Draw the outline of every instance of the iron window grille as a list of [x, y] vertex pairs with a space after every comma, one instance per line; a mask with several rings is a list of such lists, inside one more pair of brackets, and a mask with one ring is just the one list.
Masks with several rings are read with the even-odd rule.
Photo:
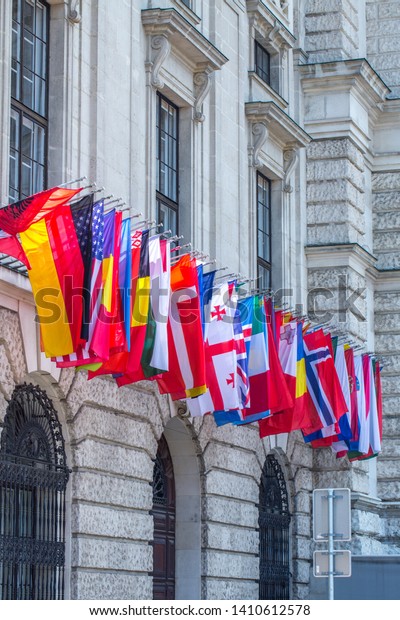
[[270, 55], [266, 49], [257, 41], [255, 41], [255, 71], [258, 76], [265, 82], [270, 85], [271, 76], [270, 73]]
[[157, 149], [156, 153], [157, 161], [157, 170], [156, 193], [158, 222], [163, 224], [163, 230], [171, 230], [173, 235], [178, 234], [179, 224], [179, 175], [178, 171], [179, 161], [179, 110], [173, 103], [158, 93], [157, 98], [157, 108], [156, 131]]
[[0, 443], [0, 600], [57, 600], [63, 598], [64, 586], [65, 540], [65, 492], [69, 475], [61, 426], [52, 402], [38, 386], [23, 384], [15, 389], [7, 409]]
[[270, 289], [271, 285], [271, 181], [258, 171], [257, 176], [257, 263], [258, 287], [262, 290]]

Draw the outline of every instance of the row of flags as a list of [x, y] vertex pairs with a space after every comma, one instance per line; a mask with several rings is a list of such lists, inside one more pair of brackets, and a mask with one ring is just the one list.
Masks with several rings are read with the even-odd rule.
[[76, 199], [77, 190], [53, 188], [0, 210], [0, 250], [22, 260], [27, 267], [39, 318], [42, 351], [59, 366], [87, 370], [89, 379], [102, 375], [112, 375], [119, 387], [146, 379], [156, 382], [161, 394], [169, 394], [173, 400], [185, 400], [192, 417], [213, 415], [217, 425], [258, 423], [261, 437], [301, 430], [305, 441], [315, 448], [330, 446], [338, 457], [346, 455], [353, 461], [377, 456], [381, 449], [382, 423], [382, 398], [379, 362], [370, 354], [357, 354], [349, 344], [339, 342], [338, 338], [274, 306], [273, 300], [262, 295], [243, 296], [241, 285], [234, 280], [217, 280], [215, 271], [206, 272], [203, 263], [189, 254], [175, 256], [170, 240], [145, 229], [133, 228], [131, 220], [115, 209], [105, 212], [104, 200], [94, 201], [94, 194]]

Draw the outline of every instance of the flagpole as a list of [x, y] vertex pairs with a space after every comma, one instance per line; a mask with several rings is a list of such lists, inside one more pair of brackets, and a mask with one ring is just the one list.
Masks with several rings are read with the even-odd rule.
[[63, 183], [64, 184], [57, 185], [57, 187], [61, 188], [66, 187], [75, 183], [82, 181], [87, 180], [87, 176], [83, 176], [83, 177]]

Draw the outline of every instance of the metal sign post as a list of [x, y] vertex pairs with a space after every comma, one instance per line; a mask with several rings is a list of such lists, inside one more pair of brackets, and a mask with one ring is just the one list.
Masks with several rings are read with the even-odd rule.
[[334, 554], [333, 556], [334, 548], [334, 526], [333, 507], [333, 503], [334, 493], [332, 489], [328, 489], [328, 541], [329, 565], [328, 572], [329, 570], [328, 580], [329, 578], [328, 584], [329, 600], [334, 600]]
[[[339, 540], [343, 541], [351, 539], [350, 489], [330, 489], [319, 489], [313, 491], [313, 534], [315, 542], [328, 542], [328, 551], [314, 551], [314, 576], [319, 577], [328, 577], [329, 600], [334, 600], [334, 576], [351, 576], [350, 563], [351, 555], [349, 551], [334, 551], [334, 541]], [[336, 571], [335, 560], [337, 556], [342, 556], [343, 567], [341, 571]], [[321, 571], [321, 565], [327, 556], [328, 560], [327, 571]]]

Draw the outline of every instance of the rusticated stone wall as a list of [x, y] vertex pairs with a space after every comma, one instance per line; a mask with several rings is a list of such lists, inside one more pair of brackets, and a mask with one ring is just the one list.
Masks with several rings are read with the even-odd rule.
[[366, 2], [367, 58], [374, 68], [386, 83], [392, 90], [391, 97], [398, 97], [400, 93], [400, 3], [396, 0], [375, 0]]
[[353, 0], [317, 0], [305, 0], [305, 49], [309, 55], [309, 62], [324, 62], [358, 57], [358, 26], [359, 22], [358, 11], [358, 3]]
[[[375, 296], [375, 309], [376, 349], [383, 358], [382, 388], [384, 393], [383, 408], [383, 439], [382, 454], [378, 460], [378, 489], [380, 497], [386, 501], [398, 501], [400, 493], [400, 387], [398, 378], [400, 370], [400, 250], [399, 244], [400, 234], [400, 175], [398, 171], [377, 173], [373, 175], [374, 244], [374, 252], [378, 258], [378, 265], [380, 269]], [[391, 536], [395, 533], [390, 528]]]
[[307, 148], [307, 245], [319, 245], [335, 243], [358, 243], [364, 246], [365, 238], [365, 167], [363, 154], [348, 137], [330, 140], [314, 140]]

